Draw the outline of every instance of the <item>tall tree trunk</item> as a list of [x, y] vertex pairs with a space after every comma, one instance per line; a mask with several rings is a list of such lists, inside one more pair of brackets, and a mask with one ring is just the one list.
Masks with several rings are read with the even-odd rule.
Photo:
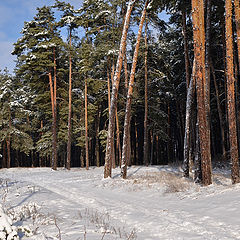
[[124, 24], [122, 36], [121, 40], [119, 53], [116, 65], [116, 70], [114, 75], [114, 79], [112, 91], [111, 96], [111, 103], [109, 119], [108, 131], [107, 142], [105, 159], [104, 174], [104, 178], [111, 177], [111, 166], [112, 158], [114, 135], [114, 123], [116, 111], [117, 103], [117, 99], [120, 80], [121, 68], [122, 70], [123, 57], [126, 47], [126, 42], [127, 36], [130, 20], [131, 13], [136, 0], [130, 0], [128, 4], [128, 6]]
[[6, 141], [7, 145], [7, 168], [10, 168], [11, 166], [11, 152], [10, 139], [10, 135]]
[[88, 141], [88, 110], [87, 95], [87, 77], [85, 80], [85, 144], [86, 160], [86, 170], [90, 169], [89, 168], [89, 156]]
[[99, 138], [98, 134], [99, 136], [100, 125], [99, 127], [100, 122], [100, 118], [101, 112], [99, 108], [98, 109], [96, 119], [95, 125], [96, 137], [95, 136], [96, 140], [95, 152], [96, 162], [97, 167], [100, 167], [100, 150], [99, 142]]
[[229, 135], [230, 146], [230, 150], [232, 165], [232, 183], [234, 184], [239, 182], [239, 170], [238, 153], [237, 134], [236, 123], [235, 100], [235, 81], [233, 69], [233, 46], [232, 23], [232, 1], [230, 0], [226, 0], [225, 5], [225, 10], [226, 12], [225, 16], [226, 26], [226, 40], [227, 74], [227, 93], [228, 113]]
[[223, 119], [223, 115], [221, 107], [219, 92], [218, 85], [217, 85], [215, 69], [214, 69], [212, 61], [211, 60], [210, 65], [211, 69], [213, 78], [214, 85], [216, 93], [216, 97], [218, 113], [220, 126], [221, 132], [222, 151], [223, 156], [225, 159], [226, 155], [225, 140], [224, 123]]
[[117, 133], [116, 131], [117, 135], [117, 146], [119, 159], [118, 160], [120, 166], [122, 159], [121, 149], [120, 134], [119, 122], [117, 110], [116, 111], [116, 123]]
[[201, 166], [202, 168], [201, 161], [200, 142], [199, 129], [199, 125], [197, 121], [196, 126], [196, 141], [195, 158], [195, 164], [194, 179], [195, 183], [199, 183], [202, 182], [202, 171]]
[[211, 155], [210, 148], [210, 137], [208, 125], [207, 121], [206, 102], [206, 94], [204, 86], [205, 86], [205, 63], [204, 65], [205, 59], [205, 50], [204, 17], [203, 4], [203, 0], [192, 0], [192, 13], [193, 23], [194, 45], [194, 56], [196, 63], [196, 80], [197, 92], [198, 114], [199, 133], [200, 143], [201, 163], [203, 184], [208, 185], [212, 183]]
[[72, 66], [71, 49], [71, 27], [69, 30], [69, 100], [68, 117], [68, 135], [67, 152], [67, 164], [66, 168], [69, 170], [70, 170], [71, 164], [71, 135], [72, 127], [71, 123], [72, 119]]
[[144, 123], [144, 145], [143, 149], [144, 155], [144, 163], [147, 167], [149, 164], [149, 160], [148, 155], [149, 157], [148, 150], [148, 68], [147, 64], [148, 58], [148, 46], [147, 37], [148, 23], [146, 18], [145, 35], [145, 62], [144, 60], [145, 68], [145, 99], [144, 104], [145, 102]]
[[[113, 145], [112, 160], [112, 164], [111, 162], [112, 168], [114, 168], [115, 170], [116, 166], [116, 162], [115, 147], [115, 137], [113, 140]], [[115, 69], [114, 64], [114, 58], [113, 61], [111, 75], [111, 79], [112, 85], [113, 87], [113, 81]], [[118, 120], [117, 115], [117, 105], [116, 108], [116, 115], [115, 113], [116, 122]], [[119, 124], [117, 123], [116, 123], [117, 125]], [[110, 112], [110, 109], [109, 110]]]
[[145, 3], [140, 22], [138, 33], [136, 45], [134, 53], [132, 66], [129, 83], [127, 99], [125, 115], [124, 128], [123, 144], [122, 159], [122, 168], [121, 173], [124, 180], [127, 176], [127, 165], [128, 161], [127, 156], [127, 150], [129, 131], [129, 127], [131, 116], [131, 106], [133, 90], [134, 81], [137, 62], [138, 53], [139, 49], [142, 30], [146, 14], [146, 10], [149, 2], [149, 0], [147, 0]]
[[[206, 12], [206, 48], [205, 63], [205, 67], [206, 75], [205, 73], [206, 79], [205, 89], [206, 99], [206, 106], [207, 114], [208, 130], [210, 131], [210, 125], [211, 127], [210, 120], [210, 92], [211, 92], [210, 88], [211, 84], [210, 83], [211, 79], [210, 68], [210, 47], [211, 23], [211, 0], [206, 0], [207, 11]], [[209, 134], [210, 137], [210, 132]]]
[[53, 125], [53, 148], [52, 165], [52, 169], [55, 170], [57, 169], [57, 103], [56, 99], [57, 83], [56, 62], [55, 48], [53, 49], [54, 67], [54, 97], [53, 95], [54, 103], [54, 108]]
[[236, 26], [237, 34], [237, 40], [238, 56], [239, 70], [240, 72], [240, 7], [239, 0], [234, 0], [235, 17]]
[[184, 11], [186, 10], [182, 11], [182, 26], [183, 30], [184, 44], [184, 49], [185, 65], [186, 81], [186, 83], [187, 89], [190, 83], [190, 70], [189, 57], [188, 40], [187, 35], [186, 18], [186, 11]]
[[6, 142], [4, 139], [3, 144], [3, 159], [2, 168], [6, 168], [7, 166], [7, 161], [6, 146]]
[[195, 71], [196, 65], [195, 67], [195, 62], [194, 60], [192, 74], [189, 86], [188, 87], [187, 95], [186, 110], [185, 128], [184, 147], [184, 160], [183, 165], [184, 175], [185, 177], [189, 177], [190, 163], [190, 122], [192, 121], [190, 121], [192, 113], [192, 108], [194, 101], [195, 89], [196, 85], [195, 76]]

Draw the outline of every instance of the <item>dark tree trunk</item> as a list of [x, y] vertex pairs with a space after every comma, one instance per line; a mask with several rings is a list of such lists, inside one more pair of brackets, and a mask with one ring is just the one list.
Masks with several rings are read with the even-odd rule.
[[86, 170], [90, 169], [89, 168], [89, 156], [88, 141], [88, 110], [87, 95], [87, 79], [85, 79], [85, 146], [86, 162]]
[[182, 26], [183, 30], [184, 44], [184, 49], [185, 65], [186, 81], [186, 83], [187, 89], [190, 83], [190, 70], [189, 57], [188, 40], [187, 35], [186, 18], [186, 11], [182, 11]]
[[98, 107], [98, 109], [96, 119], [95, 126], [96, 134], [95, 138], [96, 140], [95, 151], [96, 163], [97, 167], [100, 167], [100, 152], [99, 139], [98, 135], [99, 135], [100, 122], [100, 118], [101, 112], [99, 109]]
[[69, 170], [70, 170], [71, 164], [71, 140], [72, 124], [71, 126], [72, 118], [72, 67], [71, 50], [71, 27], [69, 30], [69, 99], [68, 116], [68, 135], [67, 152], [67, 164], [66, 168]]
[[236, 26], [237, 34], [237, 42], [238, 54], [238, 58], [239, 70], [240, 72], [240, 7], [239, 0], [234, 0], [235, 17]]
[[148, 51], [147, 32], [148, 28], [147, 27], [148, 25], [147, 20], [146, 18], [145, 35], [145, 62], [144, 60], [145, 68], [145, 101], [144, 124], [144, 145], [143, 149], [144, 155], [144, 163], [147, 167], [149, 163], [148, 152], [148, 68], [147, 63], [148, 57], [147, 59]]
[[210, 65], [211, 69], [213, 78], [214, 85], [216, 93], [216, 97], [218, 113], [219, 120], [221, 133], [222, 150], [223, 157], [225, 158], [226, 156], [225, 139], [224, 123], [220, 100], [219, 91], [216, 78], [215, 69], [214, 69], [212, 61], [211, 60]]

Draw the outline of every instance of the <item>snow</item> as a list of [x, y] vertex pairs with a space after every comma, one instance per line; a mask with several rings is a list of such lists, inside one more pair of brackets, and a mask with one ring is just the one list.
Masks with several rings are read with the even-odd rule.
[[80, 239], [94, 240], [101, 239], [107, 240], [124, 239], [153, 240], [165, 239], [170, 240], [184, 239], [195, 240], [206, 239], [210, 240], [219, 239], [223, 240], [240, 239], [239, 219], [240, 185], [231, 185], [230, 170], [214, 169], [213, 184], [207, 187], [203, 187], [183, 178], [181, 170], [177, 167], [165, 166], [153, 166], [149, 167], [133, 166], [128, 169], [128, 179], [123, 181], [120, 177], [120, 168], [113, 170], [112, 178], [103, 179], [103, 167], [98, 168], [93, 167], [88, 171], [84, 169], [75, 168], [68, 171], [64, 169], [53, 171], [49, 168], [30, 168], [0, 169], [0, 187], [1, 200], [5, 207], [6, 211], [16, 226], [28, 225], [30, 230], [35, 234], [31, 237], [25, 237], [21, 239], [61, 239], [71, 240]]
[[111, 13], [111, 11], [107, 10], [103, 10], [105, 11], [102, 11], [96, 15], [95, 20], [96, 20], [102, 16], [105, 15], [110, 15]]
[[73, 23], [74, 23], [75, 19], [75, 17], [70, 16], [66, 16], [61, 19], [67, 24], [70, 25]]
[[4, 213], [2, 205], [0, 205], [0, 240], [15, 240], [19, 239], [17, 235], [16, 227], [12, 226], [12, 219]]

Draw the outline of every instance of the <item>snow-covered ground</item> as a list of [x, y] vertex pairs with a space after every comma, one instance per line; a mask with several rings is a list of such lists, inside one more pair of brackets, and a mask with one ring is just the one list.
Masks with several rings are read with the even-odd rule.
[[103, 168], [77, 169], [52, 171], [48, 168], [38, 168], [32, 169], [20, 168], [0, 170], [0, 183], [1, 203], [7, 214], [12, 218], [15, 225], [29, 226], [33, 232], [33, 236], [22, 239], [50, 239], [75, 240], [79, 239], [94, 240], [136, 239], [140, 240], [185, 239], [193, 240], [197, 239], [201, 240], [205, 239], [209, 240], [218, 239], [225, 240], [240, 239], [240, 184], [231, 186], [230, 173], [226, 170], [216, 170], [214, 176], [214, 182], [211, 186], [203, 187], [181, 177], [181, 173], [177, 168], [165, 166], [153, 166], [149, 167], [133, 166], [128, 171], [129, 178], [123, 181], [119, 175], [120, 169], [113, 170], [113, 179], [103, 179]]

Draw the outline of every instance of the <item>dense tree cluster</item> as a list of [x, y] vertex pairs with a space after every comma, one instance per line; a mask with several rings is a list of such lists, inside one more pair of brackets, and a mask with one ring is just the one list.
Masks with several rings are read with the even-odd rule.
[[[143, 1], [97, 0], [84, 0], [81, 9], [76, 9], [67, 3], [56, 0], [54, 5], [38, 8], [33, 21], [25, 22], [20, 37], [14, 45], [13, 54], [18, 57], [14, 77], [6, 71], [1, 71], [0, 78], [1, 85], [0, 92], [0, 132], [1, 150], [0, 167], [37, 166], [64, 167], [68, 169], [79, 166], [84, 167], [105, 165], [104, 176], [111, 177], [111, 169], [117, 166], [122, 167], [122, 177], [127, 178], [127, 166], [132, 165], [166, 164], [174, 162], [183, 162], [184, 174], [187, 178], [193, 171], [195, 180], [206, 185], [211, 184], [212, 164], [218, 162], [232, 164], [232, 181], [236, 184], [239, 180], [239, 157], [240, 113], [239, 79], [240, 63], [240, 18], [239, 1], [183, 0], [147, 0]], [[164, 21], [160, 17], [162, 12], [166, 12], [168, 20]]]

